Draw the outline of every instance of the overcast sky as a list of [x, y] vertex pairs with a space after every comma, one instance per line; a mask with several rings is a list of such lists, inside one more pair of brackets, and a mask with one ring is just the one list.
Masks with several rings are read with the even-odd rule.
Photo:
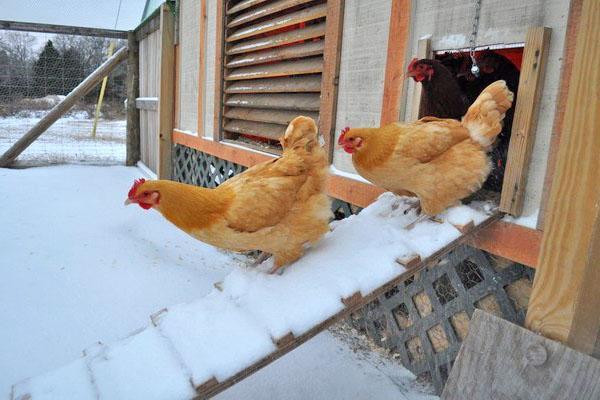
[[[114, 29], [119, 4], [119, 0], [0, 0], [0, 20], [43, 23], [78, 26]], [[146, 0], [121, 0], [121, 9], [116, 29], [123, 30], [134, 29], [140, 22]]]

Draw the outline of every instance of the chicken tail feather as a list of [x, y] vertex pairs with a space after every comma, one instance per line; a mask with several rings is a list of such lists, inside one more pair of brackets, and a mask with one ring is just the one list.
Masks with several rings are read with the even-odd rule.
[[313, 148], [319, 146], [319, 141], [317, 125], [312, 118], [300, 116], [293, 119], [288, 126], [283, 137], [279, 140], [284, 150], [287, 150], [302, 147], [309, 152], [311, 152]]
[[485, 88], [470, 107], [461, 122], [464, 127], [468, 129], [472, 140], [478, 143], [485, 149], [489, 149], [496, 137], [502, 131], [502, 120], [504, 119], [506, 111], [511, 107], [513, 100], [513, 93], [508, 89], [505, 80], [498, 80]]

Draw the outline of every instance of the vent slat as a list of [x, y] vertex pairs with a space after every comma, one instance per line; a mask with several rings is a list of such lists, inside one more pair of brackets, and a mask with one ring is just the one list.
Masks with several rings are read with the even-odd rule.
[[234, 42], [261, 34], [301, 23], [306, 22], [325, 17], [327, 12], [327, 8], [325, 4], [312, 7], [285, 15], [269, 20], [263, 21], [251, 26], [242, 28], [229, 35], [226, 39], [227, 42]]
[[283, 125], [286, 128], [290, 121], [300, 115], [306, 116], [312, 118], [316, 121], [318, 118], [318, 113], [314, 112], [303, 111], [302, 113], [295, 111], [273, 110], [263, 109], [241, 108], [229, 108], [225, 114], [225, 118], [260, 122]]
[[285, 132], [286, 127], [282, 125], [240, 120], [229, 120], [224, 127], [225, 131], [252, 135], [273, 140], [278, 140]]
[[226, 87], [225, 92], [229, 94], [238, 93], [283, 93], [287, 92], [291, 93], [306, 92], [320, 92], [321, 84], [321, 75], [312, 75], [310, 76], [304, 76], [280, 78], [272, 78], [253, 80], [247, 80], [235, 81]]
[[261, 50], [309, 39], [320, 37], [325, 35], [326, 22], [322, 22], [300, 29], [298, 29], [269, 36], [241, 42], [230, 47], [225, 53], [228, 55], [238, 54]]
[[232, 28], [275, 13], [292, 7], [311, 2], [312, 0], [279, 0], [256, 8], [243, 14], [238, 15], [229, 22], [227, 26], [228, 28]]
[[280, 61], [295, 58], [300, 58], [322, 54], [324, 50], [324, 40], [315, 40], [313, 41], [307, 42], [291, 46], [287, 46], [250, 53], [244, 54], [240, 56], [230, 58], [226, 64], [226, 68], [233, 68], [270, 62]]
[[231, 70], [226, 76], [225, 79], [229, 81], [235, 80], [252, 79], [267, 78], [294, 75], [300, 75], [322, 73], [323, 61], [322, 57], [316, 57], [314, 58], [282, 62], [266, 65], [262, 65], [246, 67]]
[[230, 8], [226, 13], [228, 15], [232, 15], [236, 13], [257, 5], [264, 3], [269, 0], [245, 0]]
[[225, 101], [225, 106], [236, 107], [263, 108], [283, 110], [306, 111], [318, 111], [320, 103], [320, 94], [316, 93], [297, 93], [295, 94], [237, 94], [229, 96]]

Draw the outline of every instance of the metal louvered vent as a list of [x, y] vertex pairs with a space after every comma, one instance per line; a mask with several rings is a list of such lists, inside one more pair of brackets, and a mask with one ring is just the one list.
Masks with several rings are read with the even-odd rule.
[[223, 66], [224, 70], [222, 127], [225, 139], [240, 141], [276, 152], [279, 148], [278, 140], [291, 120], [298, 115], [307, 115], [317, 120], [319, 113], [325, 30], [326, 2], [322, 0], [243, 0], [229, 2], [224, 21], [225, 42]]

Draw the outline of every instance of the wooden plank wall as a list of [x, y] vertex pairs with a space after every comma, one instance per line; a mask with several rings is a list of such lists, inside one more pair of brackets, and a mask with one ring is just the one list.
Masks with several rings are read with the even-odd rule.
[[[140, 67], [139, 92], [141, 98], [158, 98], [159, 70], [159, 59], [160, 31], [156, 30], [144, 38], [139, 43], [139, 63]], [[151, 170], [156, 173], [158, 172], [158, 110], [140, 109], [140, 149], [141, 161]]]

